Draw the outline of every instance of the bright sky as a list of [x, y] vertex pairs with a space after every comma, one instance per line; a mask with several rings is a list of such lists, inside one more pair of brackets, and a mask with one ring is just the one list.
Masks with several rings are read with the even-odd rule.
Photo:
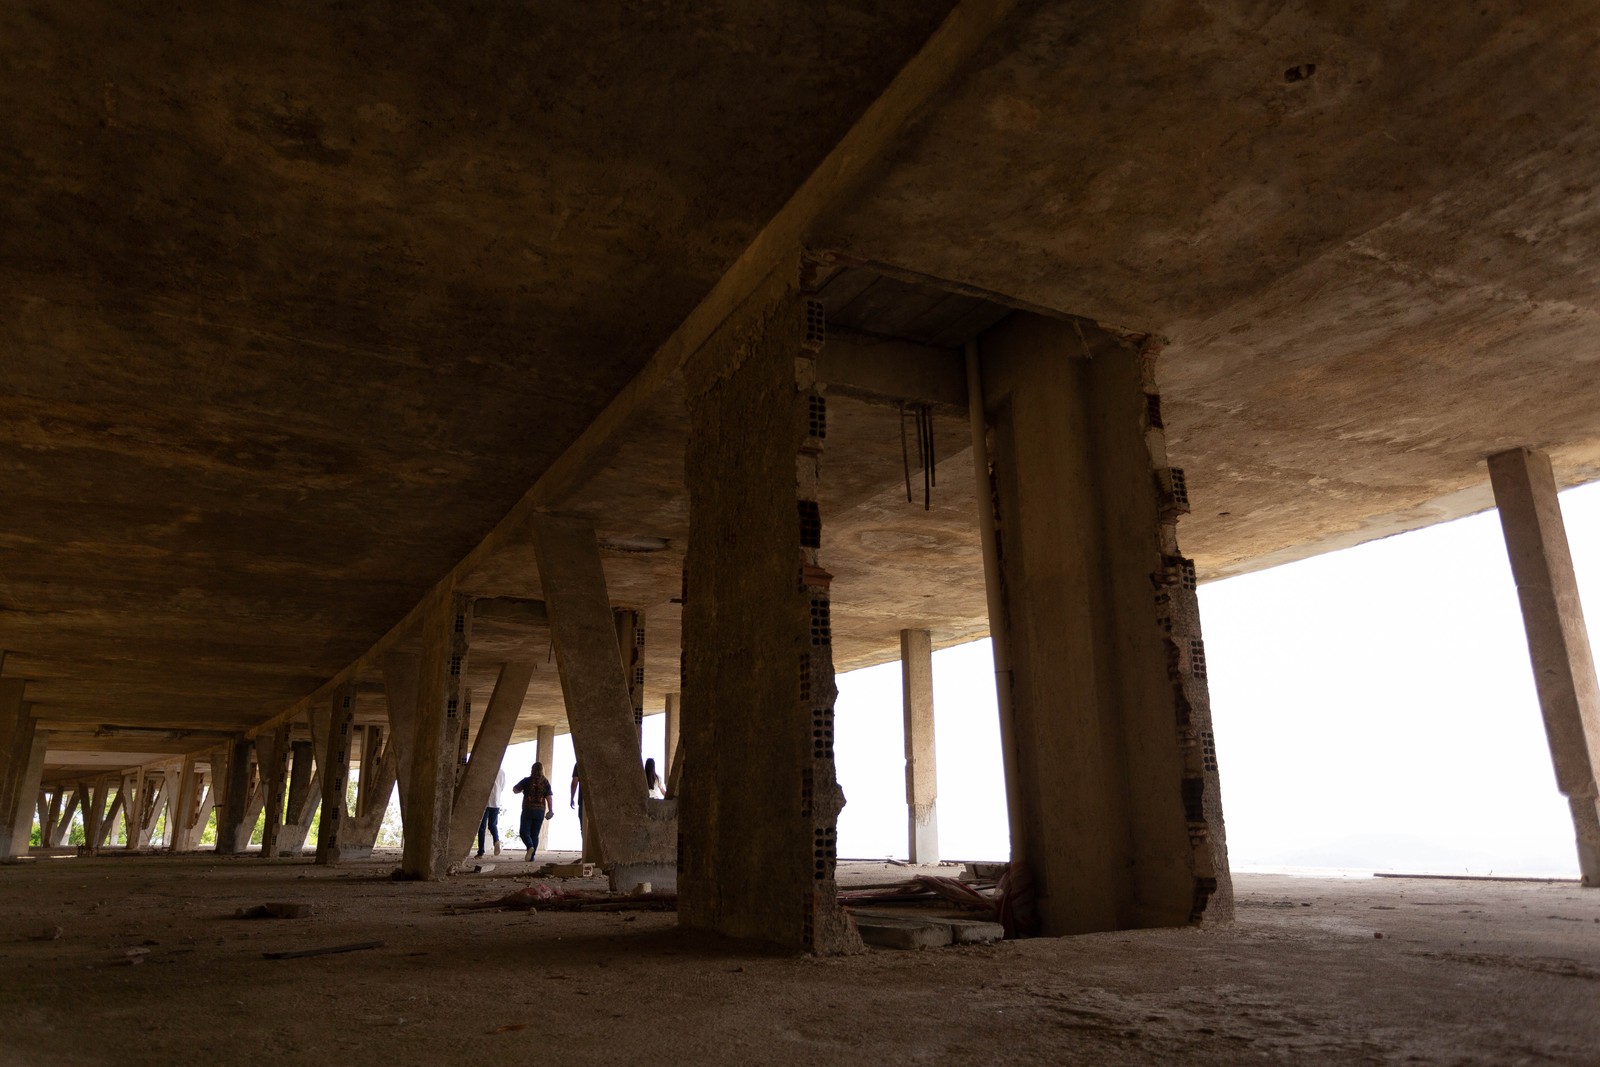
[[[1231, 863], [1235, 868], [1307, 866], [1446, 873], [1578, 876], [1568, 809], [1555, 786], [1498, 516], [1492, 512], [1203, 587], [1200, 596]], [[1008, 847], [990, 648], [984, 641], [936, 652], [934, 662], [941, 854], [953, 859], [1005, 859]], [[838, 774], [848, 802], [839, 822], [839, 855], [854, 858], [908, 855], [899, 664], [893, 663], [840, 676], [835, 733]], [[1600, 483], [1562, 493], [1561, 502], [1593, 637], [1600, 629]], [[570, 736], [558, 737], [552, 777], [559, 802], [546, 847], [578, 849], [577, 819], [565, 804], [573, 759]], [[645, 719], [644, 755], [662, 760], [664, 717]], [[533, 744], [508, 749], [508, 780], [528, 773]], [[506, 838], [516, 833], [516, 797], [506, 796]]]

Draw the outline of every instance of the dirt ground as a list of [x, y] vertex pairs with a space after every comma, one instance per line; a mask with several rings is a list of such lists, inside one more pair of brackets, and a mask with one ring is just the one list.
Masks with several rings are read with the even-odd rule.
[[[431, 885], [388, 881], [393, 856], [337, 868], [196, 855], [37, 860], [0, 867], [0, 1063], [11, 1065], [524, 1063], [539, 1057], [659, 1063], [1391, 1063], [1600, 1063], [1600, 892], [1568, 884], [1236, 876], [1240, 918], [1225, 928], [1133, 932], [829, 959], [792, 958], [676, 931], [672, 913], [449, 912], [448, 905], [492, 899], [530, 883], [528, 864], [500, 863], [493, 872]], [[310, 917], [248, 921], [229, 918], [236, 909], [271, 901], [310, 903]], [[381, 949], [274, 961], [262, 953], [376, 940]], [[856, 863], [841, 880], [856, 884], [903, 879], [913, 869]]]

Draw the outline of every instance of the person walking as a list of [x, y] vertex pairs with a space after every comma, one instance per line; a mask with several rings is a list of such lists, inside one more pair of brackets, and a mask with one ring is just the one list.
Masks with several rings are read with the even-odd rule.
[[501, 808], [500, 804], [505, 786], [505, 774], [503, 766], [497, 771], [492, 793], [485, 808], [478, 830], [476, 855], [480, 858], [484, 856], [485, 837], [486, 829], [493, 841], [493, 854], [498, 855], [502, 852], [498, 830], [498, 825]]
[[513, 787], [513, 791], [522, 795], [522, 806], [520, 826], [520, 836], [526, 849], [526, 862], [534, 860], [540, 830], [544, 822], [553, 818], [553, 791], [550, 783], [543, 773], [542, 763], [534, 762], [530, 775], [520, 781]]

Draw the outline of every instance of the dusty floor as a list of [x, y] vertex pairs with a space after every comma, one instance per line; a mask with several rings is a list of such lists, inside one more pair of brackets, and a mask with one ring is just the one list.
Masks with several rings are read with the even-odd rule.
[[[197, 855], [48, 860], [0, 867], [0, 1064], [304, 1064], [515, 1063], [558, 1054], [651, 1063], [1203, 1063], [1600, 1063], [1600, 892], [1553, 884], [1237, 876], [1240, 920], [1226, 928], [1129, 933], [821, 960], [789, 958], [677, 934], [670, 913], [446, 913], [448, 904], [492, 898], [529, 883], [522, 863], [436, 885], [388, 882], [392, 859], [334, 869]], [[271, 901], [310, 902], [310, 918], [254, 921], [227, 919], [236, 908]], [[382, 939], [380, 949], [281, 961], [261, 953]], [[850, 882], [898, 880], [906, 869], [855, 866]], [[35, 939], [59, 925], [59, 939]]]

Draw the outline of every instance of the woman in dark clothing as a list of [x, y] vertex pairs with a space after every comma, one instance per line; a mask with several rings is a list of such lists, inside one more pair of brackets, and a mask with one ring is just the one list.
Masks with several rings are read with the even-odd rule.
[[531, 775], [515, 784], [513, 792], [523, 794], [520, 828], [520, 835], [527, 850], [525, 859], [531, 863], [536, 852], [539, 832], [544, 822], [553, 818], [552, 786], [542, 773], [542, 764], [537, 762], [532, 765]]

